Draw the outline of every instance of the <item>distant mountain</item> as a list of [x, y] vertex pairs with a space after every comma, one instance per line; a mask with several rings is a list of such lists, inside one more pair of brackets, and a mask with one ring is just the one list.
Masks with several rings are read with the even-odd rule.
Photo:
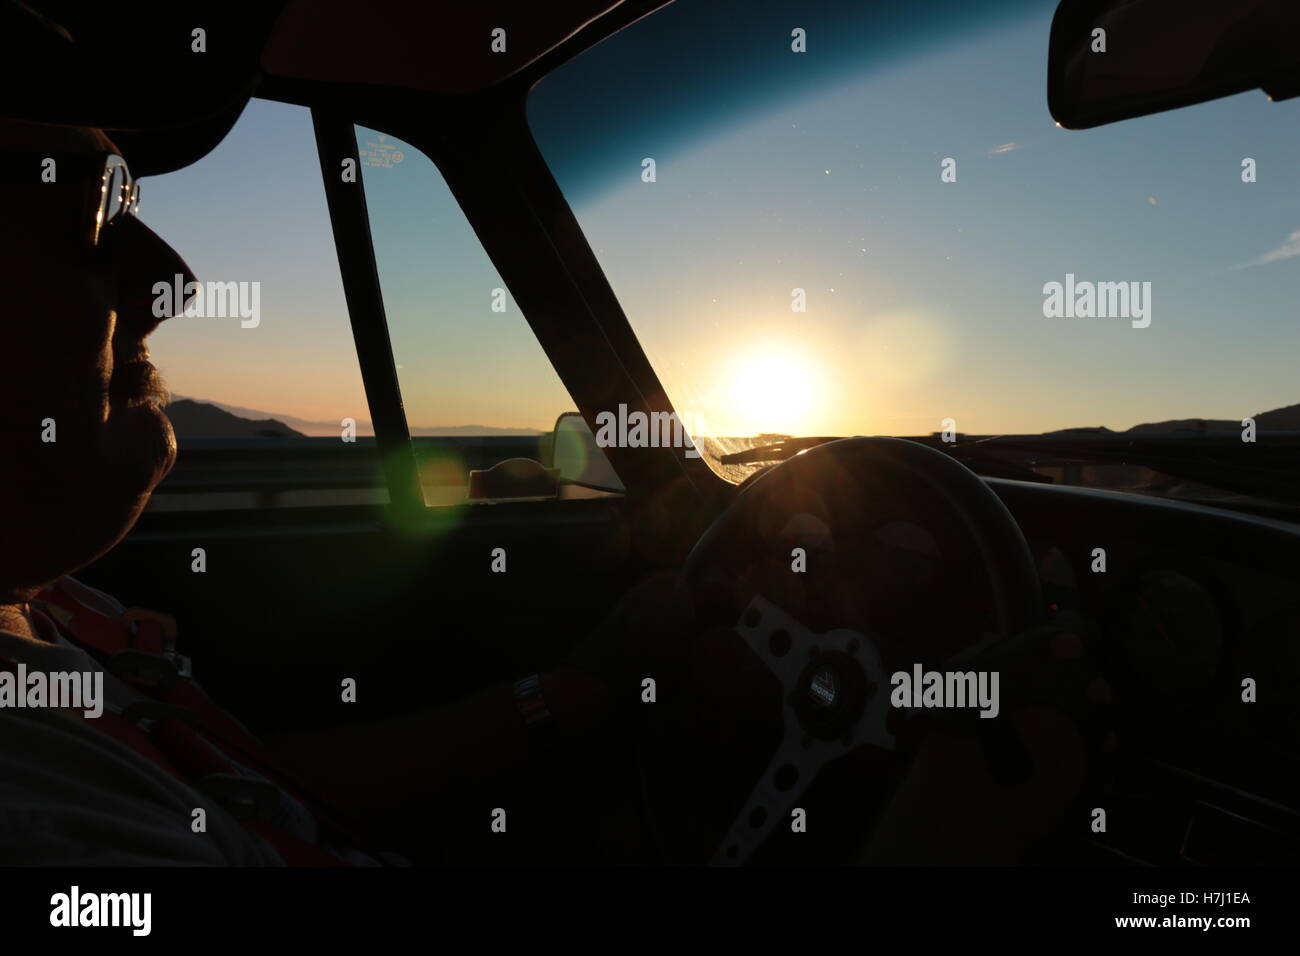
[[[286, 415], [273, 415], [264, 411], [221, 403], [175, 396], [167, 410], [178, 437], [208, 438], [291, 437], [337, 437], [340, 432], [340, 423], [308, 420]], [[1188, 418], [1135, 425], [1123, 432], [1116, 432], [1103, 426], [1085, 426], [1055, 430], [1046, 434], [1066, 436], [1128, 434], [1227, 434], [1240, 432], [1241, 421]], [[540, 430], [529, 428], [505, 428], [470, 424], [457, 426], [411, 426], [410, 431], [413, 436], [530, 436], [543, 434]], [[1300, 403], [1253, 415], [1257, 426], [1261, 431], [1300, 430]], [[357, 419], [357, 436], [372, 436], [374, 431], [369, 420]], [[789, 436], [758, 436], [777, 440]]]
[[[243, 420], [257, 420], [272, 418], [301, 435], [311, 437], [332, 437], [340, 435], [340, 422], [323, 422], [307, 420], [292, 416], [280, 414], [274, 414], [251, 408], [207, 400], [186, 398], [182, 400], [214, 407]], [[370, 421], [357, 419], [357, 436], [369, 436], [374, 435]], [[182, 398], [174, 394], [173, 399]]]
[[1224, 434], [1241, 432], [1241, 421], [1196, 419], [1182, 419], [1140, 424], [1127, 429], [1127, 433], [1136, 434], [1169, 433]]
[[1263, 430], [1300, 430], [1300, 403], [1265, 412], [1255, 416], [1257, 427]]
[[[316, 421], [213, 401], [185, 398], [174, 395], [171, 408], [181, 404], [200, 405], [228, 413], [230, 417], [246, 422], [259, 423], [270, 421], [292, 435], [312, 437], [337, 437], [340, 433], [341, 421]], [[457, 426], [411, 426], [410, 433], [414, 436], [504, 436], [541, 435], [541, 431], [529, 428], [502, 428], [470, 424]], [[194, 434], [189, 437], [255, 437], [237, 423], [231, 426], [235, 430], [218, 434]], [[363, 437], [374, 435], [371, 421], [358, 418], [356, 422], [356, 434]]]
[[1104, 426], [1082, 426], [1063, 429], [1059, 429], [1044, 433], [1050, 435], [1111, 435], [1116, 433]]
[[288, 426], [283, 422], [273, 418], [250, 419], [233, 414], [215, 405], [181, 398], [170, 403], [166, 410], [177, 438], [274, 438], [305, 437], [303, 433]]
[[[1242, 428], [1241, 420], [1183, 419], [1135, 425], [1127, 431], [1133, 433], [1173, 432], [1207, 434], [1238, 434]], [[1300, 430], [1300, 403], [1252, 415], [1259, 431], [1277, 431]]]

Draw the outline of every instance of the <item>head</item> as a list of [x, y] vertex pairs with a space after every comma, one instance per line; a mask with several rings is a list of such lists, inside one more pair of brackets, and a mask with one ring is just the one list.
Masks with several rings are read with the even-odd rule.
[[94, 211], [82, 217], [68, 197], [99, 190], [92, 154], [119, 151], [103, 131], [0, 120], [0, 155], [8, 162], [22, 153], [56, 157], [56, 184], [43, 181], [37, 164], [30, 175], [8, 175], [0, 208], [0, 388], [0, 604], [24, 601], [47, 583], [94, 560], [115, 545], [135, 523], [153, 489], [175, 462], [175, 439], [164, 411], [168, 393], [148, 359], [147, 338], [163, 319], [154, 315], [152, 285], [177, 275], [194, 278], [175, 252], [134, 216], [125, 215], [95, 237]]

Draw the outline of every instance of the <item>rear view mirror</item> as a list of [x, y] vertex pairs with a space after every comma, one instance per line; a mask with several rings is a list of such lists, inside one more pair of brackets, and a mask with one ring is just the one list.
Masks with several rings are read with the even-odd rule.
[[1082, 129], [1202, 102], [1261, 87], [1274, 101], [1300, 94], [1300, 50], [1300, 4], [1292, 0], [1063, 0], [1058, 7], [1051, 29], [1048, 66], [1048, 107], [1057, 124], [1070, 129]]

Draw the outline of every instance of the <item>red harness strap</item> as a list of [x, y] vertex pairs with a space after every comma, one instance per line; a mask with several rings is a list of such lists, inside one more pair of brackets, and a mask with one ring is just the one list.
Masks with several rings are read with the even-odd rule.
[[[218, 706], [190, 679], [189, 662], [174, 651], [175, 623], [169, 616], [134, 607], [115, 619], [92, 610], [54, 584], [40, 593], [32, 604], [52, 617], [70, 640], [95, 655], [115, 675], [151, 698], [130, 706], [121, 717], [106, 712], [90, 723], [195, 788], [210, 794], [234, 813], [244, 826], [270, 843], [290, 865], [346, 865], [343, 860], [275, 825], [270, 818], [279, 799], [275, 786], [310, 809], [321, 830], [352, 846], [361, 845], [350, 832], [335, 822], [339, 808], [316, 795], [279, 765], [258, 740]], [[266, 785], [242, 772], [235, 759], [272, 783]], [[136, 722], [142, 718], [154, 721], [148, 734]]]

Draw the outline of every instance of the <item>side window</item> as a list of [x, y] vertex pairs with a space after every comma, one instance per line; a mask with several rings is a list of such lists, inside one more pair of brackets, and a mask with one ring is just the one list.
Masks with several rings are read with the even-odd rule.
[[622, 485], [582, 421], [571, 410], [576, 407], [433, 162], [419, 150], [387, 134], [357, 126], [356, 135], [378, 273], [406, 415], [417, 456], [426, 506], [453, 505], [472, 500], [553, 497], [564, 499], [621, 493]]
[[309, 110], [255, 99], [223, 142], [203, 160], [177, 172], [144, 180], [140, 217], [182, 255], [204, 288], [185, 313], [165, 321], [150, 339], [151, 352], [174, 395], [169, 411], [178, 440], [178, 462], [151, 500], [151, 510], [195, 510], [386, 503], [388, 496], [375, 454], [369, 416], [336, 257]]

